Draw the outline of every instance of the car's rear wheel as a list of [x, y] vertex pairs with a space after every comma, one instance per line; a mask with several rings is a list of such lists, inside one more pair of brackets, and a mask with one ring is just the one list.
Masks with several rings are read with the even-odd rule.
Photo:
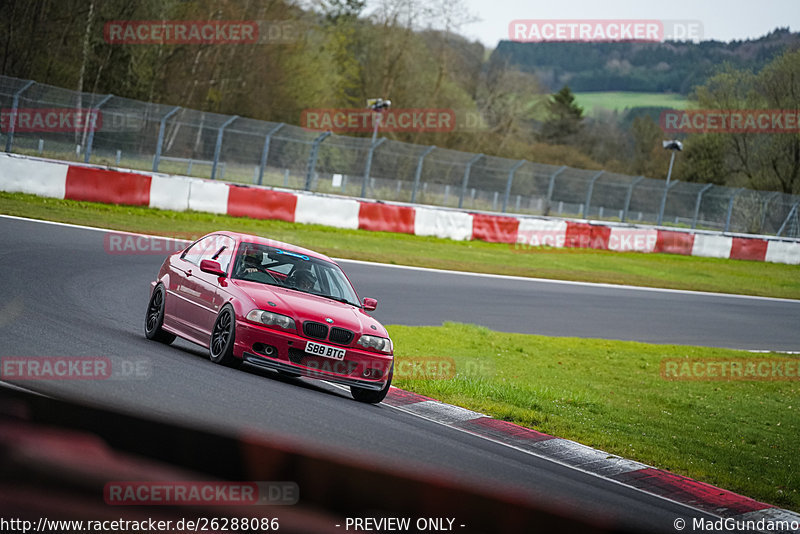
[[232, 367], [238, 367], [242, 361], [234, 357], [233, 353], [235, 337], [235, 314], [233, 308], [229, 305], [225, 305], [219, 313], [216, 319], [213, 327], [209, 346], [210, 360], [213, 362]]
[[170, 344], [175, 340], [176, 336], [162, 329], [164, 317], [165, 303], [165, 297], [166, 293], [162, 284], [158, 284], [154, 289], [148, 304], [145, 322], [145, 335], [148, 339], [158, 341], [166, 344]]
[[350, 386], [351, 393], [354, 399], [360, 402], [375, 404], [382, 402], [388, 393], [391, 385], [393, 374], [393, 363], [389, 373], [387, 382], [384, 388], [378, 391], [374, 390], [371, 390], [355, 386]]

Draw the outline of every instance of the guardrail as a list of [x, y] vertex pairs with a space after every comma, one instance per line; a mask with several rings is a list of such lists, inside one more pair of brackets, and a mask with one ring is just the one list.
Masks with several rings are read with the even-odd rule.
[[[8, 128], [0, 134], [0, 145], [7, 151], [86, 163], [111, 164], [134, 169], [220, 179], [235, 183], [263, 185], [362, 198], [528, 215], [557, 216], [610, 222], [657, 223], [683, 228], [800, 237], [800, 196], [675, 181], [667, 188], [664, 180], [521, 161], [378, 138], [373, 146], [371, 139], [323, 133], [289, 125], [143, 102], [110, 95], [80, 93], [27, 80], [0, 76], [0, 108], [8, 117], [22, 110], [35, 117], [37, 110], [93, 111], [99, 120], [73, 129], [35, 128]], [[189, 160], [211, 162], [184, 172], [184, 163]]]

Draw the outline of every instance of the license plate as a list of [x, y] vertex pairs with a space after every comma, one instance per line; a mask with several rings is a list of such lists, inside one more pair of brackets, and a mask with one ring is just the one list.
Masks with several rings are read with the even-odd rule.
[[337, 360], [343, 360], [346, 352], [344, 349], [329, 346], [308, 341], [305, 348], [305, 352], [312, 355], [320, 356]]

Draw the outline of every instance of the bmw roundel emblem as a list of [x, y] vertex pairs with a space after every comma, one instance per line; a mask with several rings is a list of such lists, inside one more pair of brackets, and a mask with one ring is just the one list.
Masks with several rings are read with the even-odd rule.
[[325, 319], [327, 323], [332, 324], [334, 322], [333, 319], [329, 318], [327, 318]]

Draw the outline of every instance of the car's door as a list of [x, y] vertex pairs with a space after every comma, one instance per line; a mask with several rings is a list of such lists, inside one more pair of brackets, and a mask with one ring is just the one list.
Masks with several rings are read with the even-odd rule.
[[[210, 339], [211, 330], [221, 307], [225, 303], [227, 293], [225, 289], [229, 283], [227, 277], [220, 277], [216, 275], [200, 271], [199, 266], [193, 278], [194, 284], [193, 288], [197, 294], [191, 301], [195, 307], [192, 316], [199, 334]], [[227, 236], [218, 235], [213, 247], [206, 249], [200, 258], [200, 261], [207, 259], [217, 261], [223, 270], [230, 275], [229, 268], [235, 248], [235, 240]]]
[[203, 315], [200, 311], [201, 305], [201, 285], [197, 277], [201, 274], [199, 265], [201, 260], [212, 254], [218, 250], [217, 243], [220, 237], [213, 234], [198, 241], [188, 248], [178, 257], [173, 260], [170, 267], [171, 268], [169, 289], [171, 301], [168, 297], [168, 313], [173, 314], [178, 327], [189, 337], [199, 341], [198, 335], [202, 330], [199, 325], [203, 320]]

